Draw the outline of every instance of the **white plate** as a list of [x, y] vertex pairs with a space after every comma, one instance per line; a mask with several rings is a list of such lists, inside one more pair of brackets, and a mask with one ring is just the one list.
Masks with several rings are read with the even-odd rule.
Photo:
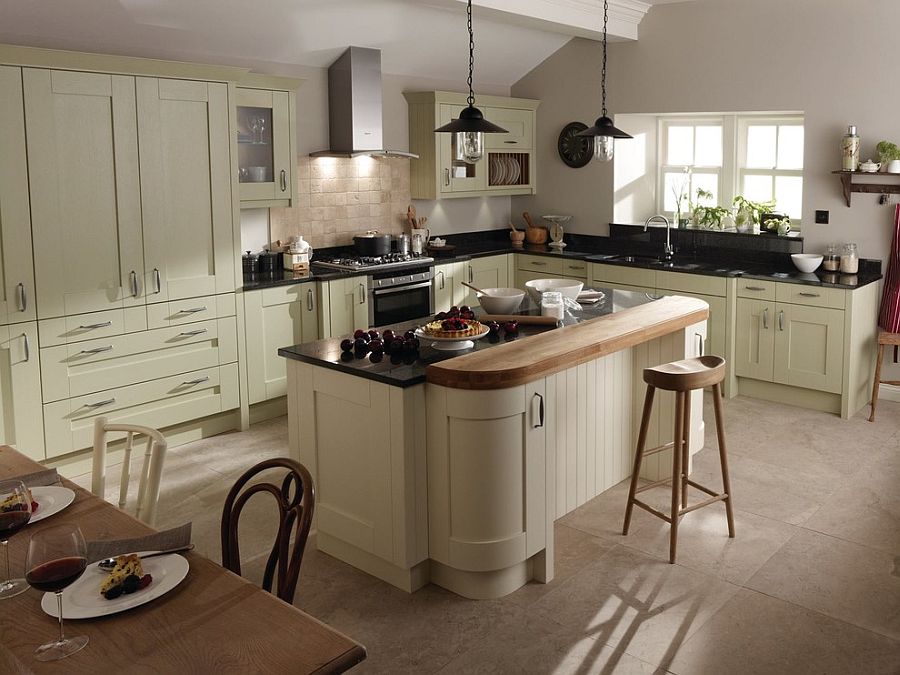
[[432, 341], [431, 348], [441, 351], [452, 351], [466, 349], [474, 347], [474, 340], [480, 339], [484, 337], [490, 332], [488, 326], [483, 326], [482, 332], [462, 338], [446, 337], [442, 337], [431, 335], [425, 332], [420, 328], [415, 329], [415, 335], [422, 340], [428, 340]]
[[512, 170], [512, 177], [509, 184], [518, 184], [521, 173], [521, 166], [518, 161], [510, 157], [510, 162]]
[[[109, 615], [125, 611], [150, 602], [174, 589], [186, 576], [189, 570], [189, 564], [186, 558], [177, 554], [171, 554], [141, 561], [144, 572], [152, 575], [153, 581], [148, 587], [131, 594], [123, 594], [112, 600], [108, 600], [100, 594], [99, 589], [104, 577], [92, 572], [91, 566], [76, 582], [63, 591], [63, 619], [83, 619]], [[47, 592], [42, 598], [41, 607], [44, 612], [53, 617], [58, 617], [57, 605], [55, 594]]]
[[75, 495], [74, 491], [68, 488], [60, 486], [37, 486], [30, 488], [33, 500], [38, 503], [38, 507], [33, 513], [29, 522], [33, 524], [58, 513], [70, 505], [75, 500]]

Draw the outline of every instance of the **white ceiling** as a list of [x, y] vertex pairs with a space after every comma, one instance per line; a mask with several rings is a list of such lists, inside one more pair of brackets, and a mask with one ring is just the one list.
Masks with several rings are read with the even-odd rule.
[[[458, 1], [438, 0], [0, 0], [0, 42], [41, 47], [248, 66], [267, 63], [327, 66], [349, 45], [382, 48], [384, 72], [440, 80], [464, 80], [468, 54], [464, 4]], [[476, 84], [509, 86], [579, 33], [573, 25], [567, 35], [564, 27], [517, 20], [516, 16], [476, 6], [475, 11], [476, 63]], [[591, 0], [565, 0], [594, 10]], [[512, 6], [522, 6], [528, 3], [518, 0]], [[566, 4], [543, 0], [559, 7]]]

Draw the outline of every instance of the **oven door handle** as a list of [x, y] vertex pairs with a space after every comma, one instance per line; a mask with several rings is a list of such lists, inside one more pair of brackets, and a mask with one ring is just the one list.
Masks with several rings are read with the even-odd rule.
[[383, 289], [376, 289], [372, 291], [374, 296], [380, 296], [394, 294], [406, 291], [423, 288], [429, 288], [433, 285], [430, 280], [410, 285], [404, 285]]

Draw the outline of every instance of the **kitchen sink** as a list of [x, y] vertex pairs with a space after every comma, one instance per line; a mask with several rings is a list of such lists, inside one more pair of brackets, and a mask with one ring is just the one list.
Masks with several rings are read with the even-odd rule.
[[650, 256], [632, 255], [616, 255], [608, 259], [611, 261], [644, 264], [658, 264], [662, 261], [658, 258]]

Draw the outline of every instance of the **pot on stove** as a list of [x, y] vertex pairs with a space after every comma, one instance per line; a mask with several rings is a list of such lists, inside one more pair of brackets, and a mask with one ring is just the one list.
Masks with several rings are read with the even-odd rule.
[[356, 252], [361, 256], [374, 257], [388, 255], [391, 251], [391, 236], [388, 234], [379, 234], [377, 230], [369, 230], [363, 235], [358, 235], [353, 237]]

